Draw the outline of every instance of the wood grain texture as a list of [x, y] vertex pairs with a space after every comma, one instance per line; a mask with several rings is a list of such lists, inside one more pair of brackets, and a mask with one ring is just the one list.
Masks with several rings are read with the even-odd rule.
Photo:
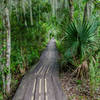
[[56, 44], [54, 39], [51, 39], [46, 48], [43, 52], [38, 63], [35, 68], [36, 69], [30, 69], [32, 70], [28, 72], [22, 80], [22, 81], [13, 98], [13, 100], [68, 100], [65, 95], [61, 87], [61, 85], [59, 79], [59, 71], [58, 60], [59, 58], [58, 53], [56, 48]]

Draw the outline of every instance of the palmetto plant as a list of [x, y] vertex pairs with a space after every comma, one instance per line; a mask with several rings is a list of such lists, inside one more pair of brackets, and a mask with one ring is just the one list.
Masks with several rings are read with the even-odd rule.
[[88, 22], [71, 22], [71, 23], [65, 30], [66, 37], [65, 39], [67, 48], [66, 55], [66, 56], [70, 57], [74, 57], [77, 56], [79, 58], [84, 58], [88, 56], [94, 51], [97, 49], [98, 45], [98, 36], [96, 32], [97, 26], [96, 22], [95, 22], [91, 24]]

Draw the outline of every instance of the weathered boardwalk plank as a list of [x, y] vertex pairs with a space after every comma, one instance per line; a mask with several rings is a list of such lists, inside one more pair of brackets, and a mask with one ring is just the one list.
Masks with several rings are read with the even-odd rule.
[[47, 46], [47, 47], [43, 52], [37, 65], [36, 64], [36, 68], [31, 70], [28, 74], [26, 74], [24, 78], [23, 78], [21, 83], [15, 94], [15, 97], [14, 95], [13, 100], [68, 100], [64, 94], [64, 93], [61, 87], [59, 79], [59, 75], [58, 58], [59, 58], [58, 53], [56, 48], [56, 44], [54, 39], [52, 39]]

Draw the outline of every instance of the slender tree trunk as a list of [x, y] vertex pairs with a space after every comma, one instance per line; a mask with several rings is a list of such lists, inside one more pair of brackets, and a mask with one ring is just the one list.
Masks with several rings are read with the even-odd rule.
[[17, 20], [19, 23], [19, 19], [18, 10], [18, 1], [16, 1], [16, 14]]
[[10, 15], [12, 11], [12, 5], [11, 7], [12, 1], [13, 0], [8, 0], [8, 3], [9, 11]]
[[64, 9], [65, 7], [65, 0], [63, 0], [62, 8]]
[[32, 2], [33, 1], [29, 0], [30, 4], [30, 17], [31, 25], [33, 25], [33, 21], [32, 12]]
[[88, 4], [87, 2], [84, 9], [84, 14], [83, 21], [87, 20], [88, 16], [87, 12]]
[[6, 44], [7, 49], [6, 54], [6, 65], [7, 69], [6, 82], [7, 80], [6, 89], [6, 93], [9, 94], [10, 94], [11, 87], [10, 89], [11, 82], [11, 78], [10, 67], [10, 63], [11, 49], [11, 38], [10, 34], [11, 36], [10, 22], [9, 13], [9, 9], [7, 7], [4, 9], [5, 13], [5, 20], [4, 18], [5, 22], [5, 26], [7, 37], [7, 42], [6, 40], [7, 46]]
[[52, 5], [53, 9], [52, 7], [53, 11], [52, 14], [53, 12], [53, 16], [55, 16], [55, 0], [53, 0], [52, 4], [53, 2], [53, 7]]
[[27, 26], [27, 22], [25, 17], [26, 13], [26, 10], [24, 4], [25, 0], [22, 0], [22, 4], [21, 2], [23, 11], [24, 14], [24, 16], [25, 22], [24, 20], [25, 23], [26, 28]]
[[58, 4], [57, 0], [55, 0], [55, 9], [56, 11], [55, 12], [57, 18], [57, 12]]
[[74, 9], [73, 4], [73, 0], [68, 0], [69, 5], [69, 9], [70, 19], [72, 22], [73, 18]]
[[84, 10], [83, 21], [88, 21], [89, 17], [91, 13], [91, 8], [90, 1], [88, 1], [85, 6]]

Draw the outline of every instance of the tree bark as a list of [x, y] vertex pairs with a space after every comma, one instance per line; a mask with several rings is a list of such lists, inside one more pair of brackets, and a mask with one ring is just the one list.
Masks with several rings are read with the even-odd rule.
[[18, 22], [19, 22], [19, 18], [18, 11], [18, 1], [16, 1], [16, 17]]
[[6, 46], [7, 50], [6, 48], [6, 65], [7, 69], [6, 78], [7, 83], [6, 86], [6, 94], [10, 94], [11, 87], [10, 89], [11, 82], [11, 78], [10, 67], [10, 63], [11, 49], [11, 38], [10, 34], [11, 36], [10, 22], [9, 13], [9, 9], [7, 7], [3, 10], [5, 11], [5, 15], [4, 19], [5, 23], [5, 31], [7, 35], [7, 39], [6, 44], [7, 42]]
[[32, 12], [32, 2], [33, 1], [29, 0], [30, 6], [30, 17], [31, 25], [33, 25], [33, 21]]
[[53, 7], [52, 5], [53, 9], [52, 7], [53, 11], [52, 13], [54, 13], [51, 15], [55, 16], [56, 15], [55, 12], [55, 0], [53, 0]]
[[84, 10], [83, 21], [88, 21], [89, 20], [89, 16], [90, 16], [92, 12], [91, 11], [91, 1], [90, 1], [86, 2], [86, 4]]
[[24, 15], [25, 23], [26, 28], [27, 26], [27, 22], [25, 17], [26, 13], [25, 5], [24, 4], [25, 0], [22, 0], [22, 7]]
[[74, 9], [73, 4], [73, 0], [68, 0], [69, 6], [69, 11], [70, 19], [72, 22], [73, 18]]
[[65, 0], [63, 0], [62, 9], [66, 8], [65, 7]]
[[88, 17], [87, 11], [88, 9], [88, 3], [86, 3], [84, 10], [84, 14], [83, 21], [86, 21]]

